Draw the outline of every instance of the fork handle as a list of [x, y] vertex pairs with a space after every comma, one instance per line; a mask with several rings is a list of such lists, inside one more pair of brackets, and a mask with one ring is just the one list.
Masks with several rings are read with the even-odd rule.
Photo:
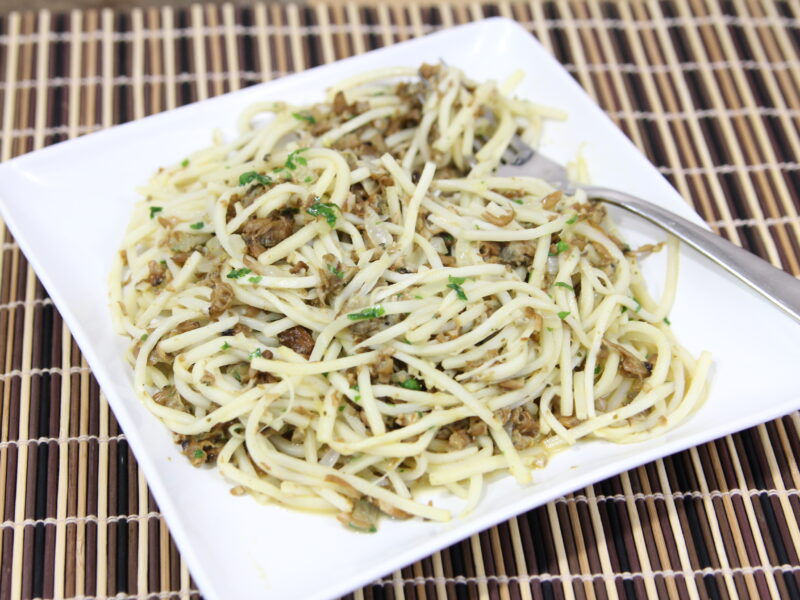
[[775, 304], [800, 323], [800, 280], [768, 263], [755, 255], [729, 242], [723, 238], [665, 209], [637, 197], [614, 190], [591, 186], [582, 186], [590, 199], [604, 202], [622, 208], [639, 216], [666, 230], [723, 268]]

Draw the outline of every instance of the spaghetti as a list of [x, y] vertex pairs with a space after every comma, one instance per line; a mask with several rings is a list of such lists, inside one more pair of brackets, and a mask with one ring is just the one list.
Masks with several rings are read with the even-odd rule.
[[129, 352], [137, 397], [168, 427], [193, 464], [214, 463], [239, 492], [297, 509], [333, 512], [349, 527], [373, 532], [378, 514], [447, 521], [450, 512], [418, 499], [424, 490], [444, 489], [466, 500], [465, 511], [476, 506], [489, 475], [507, 470], [523, 485], [550, 454], [588, 437], [633, 443], [659, 434], [683, 421], [704, 399], [710, 355], [695, 359], [675, 341], [668, 320], [678, 275], [678, 243], [668, 242], [666, 285], [660, 302], [647, 295], [636, 256], [659, 249], [654, 245], [632, 250], [618, 239], [602, 208], [578, 194], [569, 198], [537, 179], [496, 177], [493, 173], [515, 134], [535, 145], [545, 119], [562, 117], [557, 111], [509, 96], [518, 77], [503, 84], [471, 82], [456, 68], [425, 65], [419, 69], [395, 68], [359, 75], [331, 89], [325, 102], [305, 107], [263, 102], [243, 112], [235, 141], [218, 140], [176, 165], [160, 170], [143, 189], [111, 275], [112, 312], [120, 332], [135, 340]]

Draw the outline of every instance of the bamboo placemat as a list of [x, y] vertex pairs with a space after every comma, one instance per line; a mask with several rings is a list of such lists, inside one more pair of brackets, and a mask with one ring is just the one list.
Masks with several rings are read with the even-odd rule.
[[[364, 4], [352, 2], [148, 9], [117, 12], [15, 13], [0, 17], [0, 160], [84, 133], [460, 23], [498, 14], [518, 20], [545, 44], [716, 231], [796, 275], [800, 273], [800, 58], [800, 5], [752, 0], [729, 1], [595, 2], [564, 0], [543, 2]], [[773, 598], [800, 598], [799, 464], [798, 413], [655, 462], [584, 489], [475, 536], [355, 592], [354, 598]], [[10, 235], [5, 232], [0, 265], [0, 511], [0, 599], [109, 597], [179, 598], [199, 596], [114, 417], [64, 323]]]

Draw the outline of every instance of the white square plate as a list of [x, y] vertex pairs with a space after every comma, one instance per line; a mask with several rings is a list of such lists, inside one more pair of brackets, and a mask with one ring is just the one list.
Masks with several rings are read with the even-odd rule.
[[[519, 68], [527, 73], [519, 95], [569, 111], [569, 120], [547, 124], [543, 150], [563, 162], [573, 157], [582, 143], [595, 182], [643, 196], [697, 222], [701, 221], [662, 177], [532, 36], [511, 20], [492, 19], [432, 35], [195, 104], [44, 149], [0, 165], [0, 207], [8, 225], [73, 332], [121, 424], [197, 583], [208, 599], [246, 598], [315, 599], [335, 597], [499, 522], [569, 492], [638, 465], [786, 413], [800, 406], [800, 384], [795, 376], [800, 352], [800, 326], [689, 250], [683, 253], [678, 300], [670, 316], [679, 339], [696, 355], [703, 349], [712, 350], [714, 361], [712, 393], [704, 407], [687, 422], [664, 437], [630, 447], [590, 441], [556, 456], [546, 470], [534, 473], [535, 483], [522, 489], [508, 476], [493, 482], [475, 513], [446, 524], [384, 521], [376, 535], [351, 534], [332, 518], [303, 514], [229, 495], [229, 485], [213, 470], [196, 470], [179, 454], [168, 433], [133, 396], [130, 369], [121, 357], [128, 342], [113, 333], [108, 309], [107, 274], [137, 196], [133, 190], [161, 165], [174, 163], [194, 149], [208, 145], [213, 127], [233, 135], [237, 114], [252, 102], [266, 99], [308, 102], [322, 98], [324, 88], [353, 73], [388, 65], [415, 65], [440, 59], [464, 69], [473, 79], [502, 79]], [[619, 215], [620, 230], [632, 242], [663, 235], [630, 217]], [[663, 271], [657, 256], [645, 261], [645, 273], [653, 293], [659, 293]], [[446, 499], [441, 502], [459, 511], [459, 503]]]

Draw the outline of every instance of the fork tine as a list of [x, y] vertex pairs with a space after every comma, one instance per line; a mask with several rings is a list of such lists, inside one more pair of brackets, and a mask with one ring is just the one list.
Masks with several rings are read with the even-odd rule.
[[506, 165], [515, 166], [520, 166], [528, 162], [534, 156], [534, 150], [525, 143], [518, 135], [513, 136], [501, 158], [501, 163]]

